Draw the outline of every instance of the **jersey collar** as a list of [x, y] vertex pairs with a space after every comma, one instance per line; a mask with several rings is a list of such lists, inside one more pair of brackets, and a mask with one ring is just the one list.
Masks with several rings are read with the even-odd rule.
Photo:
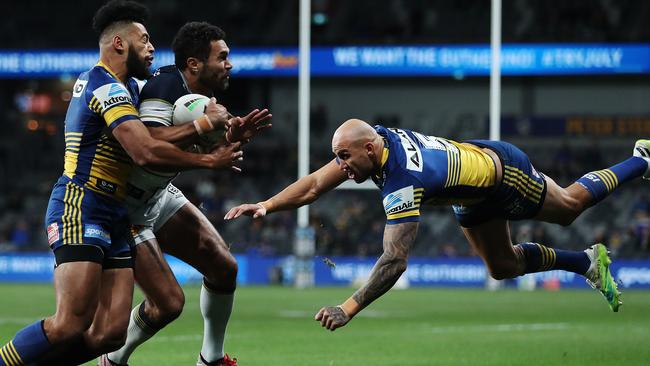
[[107, 71], [119, 82], [120, 80], [117, 76], [115, 72], [107, 65], [105, 64], [100, 60], [95, 66], [99, 66], [103, 68]]
[[372, 176], [372, 179], [379, 188], [382, 188], [385, 180], [385, 165], [387, 161], [389, 156], [389, 152], [388, 143], [384, 137], [384, 146], [381, 159], [381, 162], [379, 174], [377, 175]]

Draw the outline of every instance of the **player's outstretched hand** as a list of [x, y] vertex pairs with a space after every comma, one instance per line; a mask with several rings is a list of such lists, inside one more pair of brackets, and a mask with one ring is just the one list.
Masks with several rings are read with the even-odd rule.
[[229, 128], [227, 134], [228, 141], [239, 141], [243, 143], [247, 143], [258, 134], [265, 129], [272, 127], [270, 122], [272, 115], [268, 109], [258, 110], [260, 109], [253, 109], [250, 113], [243, 117], [234, 117], [229, 120]]
[[322, 307], [319, 312], [315, 316], [315, 320], [321, 322], [321, 326], [332, 331], [338, 328], [345, 326], [349, 322], [351, 318], [346, 314], [340, 306]]
[[206, 106], [204, 113], [207, 115], [215, 130], [226, 130], [229, 126], [229, 117], [230, 115], [226, 108], [222, 105], [217, 103], [216, 98], [212, 97]]
[[254, 218], [260, 218], [266, 215], [267, 211], [265, 207], [260, 204], [243, 204], [238, 206], [231, 208], [227, 213], [224, 218], [224, 220], [230, 220], [235, 219], [243, 215], [251, 216]]
[[230, 144], [220, 145], [216, 146], [209, 154], [213, 157], [214, 160], [212, 165], [213, 169], [231, 169], [237, 172], [241, 172], [241, 168], [236, 165], [243, 160], [243, 151], [240, 150], [241, 144], [240, 142], [236, 142]]

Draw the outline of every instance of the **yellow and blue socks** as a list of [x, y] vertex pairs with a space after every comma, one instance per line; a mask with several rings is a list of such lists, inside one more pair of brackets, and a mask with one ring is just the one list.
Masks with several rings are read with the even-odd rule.
[[43, 320], [39, 320], [17, 332], [13, 339], [7, 344], [0, 348], [0, 366], [22, 366], [32, 362], [51, 348], [51, 345], [46, 336], [43, 326]]
[[575, 182], [578, 183], [590, 192], [593, 198], [592, 205], [602, 200], [618, 187], [621, 184], [642, 176], [648, 167], [648, 162], [644, 159], [640, 157], [632, 157], [624, 161], [607, 169], [591, 172], [586, 174]]
[[525, 262], [525, 268], [524, 273], [531, 273], [555, 270], [563, 270], [573, 272], [582, 275], [584, 275], [590, 267], [591, 261], [588, 256], [584, 251], [570, 251], [550, 248], [540, 244], [534, 243], [523, 243], [515, 246], [515, 250], [522, 254]]

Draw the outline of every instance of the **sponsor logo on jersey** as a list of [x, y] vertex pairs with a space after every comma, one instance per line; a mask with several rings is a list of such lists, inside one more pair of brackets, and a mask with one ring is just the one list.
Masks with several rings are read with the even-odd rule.
[[58, 225], [56, 222], [51, 224], [47, 227], [47, 237], [49, 245], [51, 245], [56, 242], [60, 239]]
[[104, 110], [118, 104], [129, 103], [133, 103], [129, 93], [123, 85], [116, 83], [112, 83], [101, 86], [93, 91], [93, 95], [101, 102]]
[[392, 128], [391, 131], [395, 133], [400, 137], [400, 141], [405, 152], [406, 156], [406, 169], [421, 172], [423, 171], [423, 166], [422, 155], [420, 149], [417, 145], [404, 130]]
[[77, 80], [74, 86], [73, 87], [73, 95], [72, 93], [73, 98], [76, 97], [80, 97], [85, 89], [86, 85], [88, 81], [86, 80]]
[[383, 202], [384, 207], [386, 215], [389, 215], [413, 209], [415, 205], [413, 190], [413, 186], [409, 186], [400, 189], [391, 193], [384, 197]]
[[111, 84], [110, 91], [109, 89], [108, 96], [111, 97], [120, 94], [124, 92], [123, 88], [120, 87], [119, 84]]
[[176, 187], [170, 184], [167, 186], [167, 190], [170, 194], [175, 195], [179, 194], [180, 192], [180, 190]]
[[99, 178], [97, 178], [97, 188], [101, 189], [103, 191], [108, 193], [113, 194], [116, 192], [117, 188], [116, 184], [109, 182]]
[[104, 241], [110, 244], [111, 240], [110, 235], [102, 226], [93, 224], [85, 224], [84, 227], [84, 236], [86, 237], [99, 239]]

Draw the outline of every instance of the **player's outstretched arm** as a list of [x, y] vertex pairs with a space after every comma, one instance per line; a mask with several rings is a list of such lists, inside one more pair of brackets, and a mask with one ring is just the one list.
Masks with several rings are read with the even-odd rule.
[[197, 154], [186, 152], [167, 142], [153, 138], [141, 121], [136, 119], [123, 122], [112, 130], [113, 135], [118, 141], [137, 165], [146, 166], [163, 171], [174, 171], [205, 168], [210, 169], [232, 169], [237, 171], [240, 169], [235, 165], [241, 160], [243, 153], [239, 150], [241, 143], [234, 143], [214, 150], [207, 154]]
[[356, 314], [385, 293], [393, 286], [406, 269], [409, 250], [417, 234], [418, 222], [407, 222], [393, 225], [386, 225], [384, 233], [383, 253], [376, 263], [366, 284], [358, 290], [347, 300], [342, 305], [336, 306], [324, 307], [315, 315], [315, 320], [320, 322], [322, 326], [332, 331], [347, 324], [351, 319]]
[[335, 160], [333, 160], [316, 171], [304, 177], [293, 183], [277, 194], [269, 199], [255, 204], [244, 204], [231, 208], [223, 219], [228, 220], [237, 218], [243, 215], [251, 216], [255, 218], [262, 217], [271, 212], [286, 210], [297, 208], [314, 201], [323, 194], [334, 188], [348, 179], [347, 174], [341, 170]]

